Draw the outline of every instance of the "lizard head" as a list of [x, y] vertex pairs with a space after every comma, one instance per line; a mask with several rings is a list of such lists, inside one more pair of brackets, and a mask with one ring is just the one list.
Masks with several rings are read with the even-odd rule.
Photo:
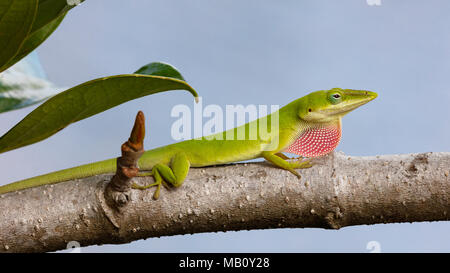
[[369, 91], [334, 88], [329, 90], [316, 91], [302, 98], [299, 113], [300, 118], [306, 121], [313, 122], [332, 122], [338, 120], [351, 111], [369, 102], [377, 97], [377, 93]]
[[341, 118], [346, 114], [364, 104], [376, 98], [377, 94], [373, 92], [362, 90], [356, 90], [333, 88], [334, 89], [314, 92], [298, 100], [297, 114], [302, 120], [307, 122], [308, 126], [301, 131], [300, 134], [295, 136], [287, 147], [282, 151], [308, 157], [316, 157], [326, 155], [335, 149], [339, 144], [341, 137]]

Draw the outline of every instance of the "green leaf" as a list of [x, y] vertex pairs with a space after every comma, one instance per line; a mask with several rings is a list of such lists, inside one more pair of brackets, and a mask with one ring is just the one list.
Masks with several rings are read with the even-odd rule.
[[76, 3], [80, 3], [84, 1], [70, 0], [39, 0], [37, 15], [31, 31], [31, 33], [38, 31], [45, 26], [50, 23], [64, 14], [72, 8], [76, 6]]
[[133, 74], [157, 75], [174, 78], [179, 80], [186, 81], [185, 80], [178, 70], [174, 69], [174, 67], [168, 64], [160, 62], [155, 62], [146, 65], [142, 67]]
[[0, 72], [1, 72], [8, 68], [7, 63], [17, 54], [31, 30], [37, 13], [38, 0], [1, 0], [0, 3]]
[[[157, 71], [153, 71], [153, 75], [126, 74], [96, 79], [69, 89], [56, 95], [45, 102], [33, 111], [4, 135], [0, 139], [0, 153], [8, 151], [28, 145], [42, 140], [56, 133], [70, 124], [89, 117], [104, 111], [128, 101], [148, 95], [171, 90], [186, 90], [196, 97], [198, 96], [195, 90], [184, 81], [177, 79], [158, 75]], [[165, 64], [163, 72], [168, 67]]]
[[[0, 72], [5, 70], [16, 63], [44, 42], [56, 29], [64, 18], [67, 12], [78, 4], [85, 0], [33, 0], [34, 4], [34, 16], [26, 16], [14, 14], [16, 17], [14, 21], [15, 25], [8, 26], [7, 28], [12, 30], [11, 26], [15, 27], [28, 26], [28, 32], [24, 35], [21, 36], [22, 42], [14, 44], [15, 52], [10, 52], [11, 56], [3, 62], [0, 55]], [[0, 3], [0, 45], [1, 43], [1, 25], [2, 19], [1, 11], [6, 12], [10, 9], [7, 3], [18, 5], [19, 1], [22, 6], [26, 3], [32, 0], [0, 0], [5, 2]]]
[[43, 27], [29, 35], [26, 39], [16, 56], [7, 63], [6, 67], [10, 67], [19, 61], [30, 53], [46, 40], [56, 29], [60, 24], [65, 17], [66, 13], [64, 13]]

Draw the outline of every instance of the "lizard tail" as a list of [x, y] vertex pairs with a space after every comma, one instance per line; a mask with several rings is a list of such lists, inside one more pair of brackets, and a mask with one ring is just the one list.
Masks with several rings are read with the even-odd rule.
[[77, 178], [82, 178], [94, 175], [105, 173], [110, 173], [115, 172], [116, 168], [116, 158], [111, 159], [83, 165], [54, 172], [26, 179], [2, 186], [0, 186], [0, 194], [24, 189], [48, 184], [53, 184]]

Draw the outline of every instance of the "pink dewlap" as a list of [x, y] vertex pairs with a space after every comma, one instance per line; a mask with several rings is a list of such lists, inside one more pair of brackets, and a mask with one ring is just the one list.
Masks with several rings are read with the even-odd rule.
[[329, 153], [335, 149], [338, 145], [341, 137], [341, 132], [340, 123], [335, 125], [330, 125], [321, 127], [317, 127], [308, 129], [297, 138], [295, 142], [290, 145], [284, 152], [291, 153], [306, 157], [317, 157], [322, 156]]

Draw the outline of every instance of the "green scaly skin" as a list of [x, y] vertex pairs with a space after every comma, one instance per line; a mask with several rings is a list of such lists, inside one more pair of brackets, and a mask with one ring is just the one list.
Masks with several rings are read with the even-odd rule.
[[[312, 167], [310, 162], [301, 160], [293, 161], [287, 161], [285, 156], [281, 152], [294, 142], [303, 131], [317, 126], [335, 124], [340, 124], [342, 117], [349, 112], [376, 98], [377, 94], [369, 91], [334, 88], [330, 90], [316, 91], [294, 101], [278, 110], [279, 127], [276, 135], [265, 135], [258, 133], [258, 124], [267, 124], [269, 133], [271, 129], [270, 121], [275, 113], [236, 128], [207, 137], [185, 141], [153, 149], [145, 152], [138, 162], [140, 169], [149, 171], [154, 177], [156, 182], [146, 186], [132, 186], [138, 189], [145, 189], [157, 185], [157, 190], [154, 196], [156, 200], [159, 195], [159, 190], [162, 183], [168, 183], [178, 188], [185, 180], [190, 167], [199, 167], [243, 161], [262, 157], [279, 167], [287, 170], [300, 177], [295, 169]], [[114, 173], [116, 169], [116, 158], [106, 160], [58, 171], [43, 175], [23, 180], [0, 187], [0, 194], [32, 187], [107, 173]], [[278, 145], [273, 146], [272, 149], [267, 150], [268, 137], [278, 137]], [[238, 132], [245, 127], [246, 137], [242, 140], [237, 140]], [[255, 133], [256, 137], [250, 138], [251, 133]], [[233, 140], [228, 140], [228, 136], [234, 136]]]

